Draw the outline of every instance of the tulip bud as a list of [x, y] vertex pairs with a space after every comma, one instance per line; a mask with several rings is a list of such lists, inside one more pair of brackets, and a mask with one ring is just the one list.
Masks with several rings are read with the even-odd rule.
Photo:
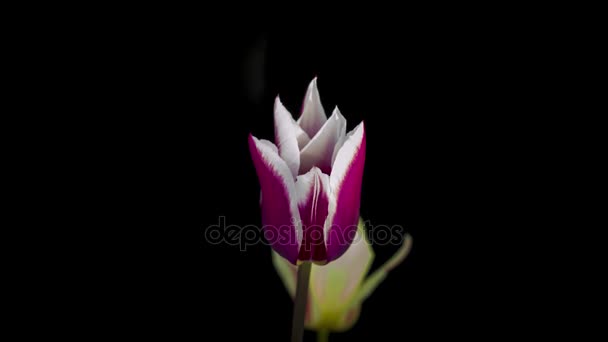
[[346, 134], [346, 120], [336, 107], [331, 116], [327, 118], [321, 104], [315, 78], [310, 84], [304, 100], [303, 112], [296, 122], [277, 96], [274, 108], [275, 143], [249, 135], [249, 148], [261, 188], [261, 214], [265, 237], [276, 252], [293, 264], [309, 261], [322, 265], [337, 259], [348, 249], [355, 235], [359, 213], [361, 186], [366, 150], [366, 140], [363, 122]]

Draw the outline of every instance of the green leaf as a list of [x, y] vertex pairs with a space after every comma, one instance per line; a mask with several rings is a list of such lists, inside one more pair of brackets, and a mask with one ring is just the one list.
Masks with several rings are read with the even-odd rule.
[[390, 271], [399, 265], [407, 256], [410, 252], [413, 240], [411, 236], [407, 233], [404, 243], [394, 255], [383, 265], [368, 277], [365, 280], [350, 305], [358, 305], [370, 296], [374, 291], [386, 277]]

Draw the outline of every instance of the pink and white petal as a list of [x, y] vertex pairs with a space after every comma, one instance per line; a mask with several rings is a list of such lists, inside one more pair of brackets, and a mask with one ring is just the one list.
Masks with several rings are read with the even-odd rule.
[[313, 261], [317, 263], [324, 264], [327, 260], [324, 236], [324, 226], [328, 215], [329, 195], [329, 176], [322, 173], [319, 168], [313, 167], [308, 173], [298, 176], [296, 183], [296, 189], [299, 211], [302, 224], [303, 233], [303, 237], [299, 252], [298, 259], [302, 261]]
[[301, 150], [310, 142], [310, 138], [308, 135], [294, 120], [293, 123], [296, 134], [296, 137], [298, 144], [299, 149]]
[[[264, 139], [259, 139], [259, 142], [266, 145], [271, 148], [274, 152], [278, 154], [278, 148], [271, 141]], [[262, 200], [262, 192], [260, 192], [260, 198], [259, 202], [261, 206]]]
[[335, 146], [332, 154], [332, 158], [331, 163], [332, 167], [333, 167], [335, 160], [339, 151], [343, 145], [346, 139], [346, 135], [343, 135], [338, 141]]
[[302, 113], [297, 122], [302, 129], [307, 133], [310, 138], [314, 137], [319, 130], [327, 120], [326, 115], [321, 103], [317, 85], [317, 78], [315, 77], [310, 83], [305, 96]]
[[297, 138], [295, 123], [292, 116], [286, 108], [282, 104], [278, 96], [276, 97], [274, 108], [275, 140], [281, 158], [285, 161], [292, 173], [294, 179], [297, 177], [300, 163], [299, 148]]
[[285, 162], [270, 145], [261, 141], [249, 134], [249, 149], [259, 181], [262, 193], [261, 208], [262, 223], [265, 237], [275, 251], [292, 263], [296, 264], [299, 249], [302, 239], [302, 229], [296, 197], [295, 183], [292, 174]]
[[[289, 113], [289, 120], [291, 123], [296, 136], [296, 139], [298, 143], [298, 148], [301, 149], [310, 141], [310, 137], [308, 135], [297, 123], [292, 116], [282, 104], [280, 101], [279, 96], [275, 101], [275, 116], [276, 114], [277, 106], [280, 106], [282, 111]], [[282, 116], [281, 119], [287, 121], [286, 116]], [[276, 128], [276, 120], [275, 118], [275, 130]]]
[[274, 152], [278, 154], [278, 149], [276, 145], [270, 141], [265, 139], [259, 139], [259, 142], [266, 145], [271, 148]]
[[359, 215], [362, 181], [366, 149], [366, 142], [364, 125], [363, 121], [348, 134], [344, 143], [336, 156], [330, 176], [330, 187], [332, 195], [329, 205], [329, 214], [325, 229], [328, 258], [328, 262], [337, 259], [347, 250], [354, 237]]
[[331, 170], [335, 146], [346, 133], [346, 120], [336, 106], [331, 116], [325, 123], [318, 132], [300, 152], [300, 165], [299, 174], [307, 173], [313, 166], [319, 167], [324, 173], [329, 174]]

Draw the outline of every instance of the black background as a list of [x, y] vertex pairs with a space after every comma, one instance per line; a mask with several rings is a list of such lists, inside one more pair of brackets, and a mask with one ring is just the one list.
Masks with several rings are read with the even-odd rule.
[[[128, 167], [120, 168], [128, 190], [124, 211], [137, 211], [134, 226], [143, 226], [133, 243], [125, 243], [135, 257], [121, 263], [116, 282], [111, 282], [119, 295], [117, 320], [151, 335], [184, 336], [215, 340], [216, 334], [226, 339], [285, 341], [290, 333], [292, 303], [272, 265], [269, 246], [255, 245], [242, 252], [235, 246], [208, 244], [203, 232], [223, 216], [230, 225], [260, 225], [258, 181], [248, 151], [247, 134], [273, 140], [273, 100], [279, 93], [285, 106], [297, 117], [308, 84], [316, 75], [322, 102], [328, 115], [337, 104], [351, 129], [365, 119], [367, 136], [367, 153], [360, 215], [376, 224], [401, 225], [414, 239], [412, 252], [364, 304], [360, 319], [351, 331], [329, 337], [335, 341], [404, 339], [417, 335], [432, 337], [442, 334], [458, 337], [506, 335], [527, 326], [533, 308], [505, 318], [506, 309], [516, 305], [526, 270], [517, 269], [517, 278], [512, 277], [513, 264], [524, 247], [513, 247], [532, 222], [521, 220], [522, 213], [531, 210], [535, 195], [534, 189], [523, 192], [532, 171], [530, 165], [539, 155], [529, 143], [539, 119], [527, 101], [536, 91], [541, 58], [534, 53], [537, 40], [489, 25], [434, 21], [388, 29], [344, 29], [308, 28], [297, 33], [251, 26], [215, 34], [198, 34], [186, 27], [146, 34], [144, 42], [137, 33], [121, 42], [130, 54], [112, 53], [123, 72], [115, 90], [129, 105], [116, 118], [128, 141], [119, 156]], [[378, 246], [373, 269], [387, 260], [398, 247]]]

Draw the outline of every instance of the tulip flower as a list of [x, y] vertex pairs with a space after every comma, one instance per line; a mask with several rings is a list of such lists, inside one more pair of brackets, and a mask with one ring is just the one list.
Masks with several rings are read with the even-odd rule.
[[315, 77], [310, 84], [304, 99], [303, 110], [297, 122], [277, 97], [274, 106], [275, 143], [249, 135], [249, 147], [261, 189], [261, 214], [265, 237], [276, 252], [294, 265], [304, 262], [311, 262], [322, 265], [337, 259], [347, 250], [355, 235], [359, 213], [361, 186], [364, 165], [366, 140], [363, 121], [347, 134], [345, 119], [336, 107], [328, 119], [321, 104]]
[[[387, 274], [405, 259], [411, 247], [412, 239], [407, 234], [404, 242], [397, 252], [383, 265], [365, 279], [374, 258], [374, 252], [365, 235], [363, 221], [360, 220], [357, 234], [351, 246], [341, 257], [330, 264], [324, 266], [312, 265], [307, 307], [305, 318], [305, 327], [320, 332], [342, 332], [351, 328], [358, 319], [363, 301], [370, 296], [380, 283], [386, 278]], [[273, 253], [273, 263], [289, 294], [293, 298], [295, 294], [297, 268], [277, 253]]]

